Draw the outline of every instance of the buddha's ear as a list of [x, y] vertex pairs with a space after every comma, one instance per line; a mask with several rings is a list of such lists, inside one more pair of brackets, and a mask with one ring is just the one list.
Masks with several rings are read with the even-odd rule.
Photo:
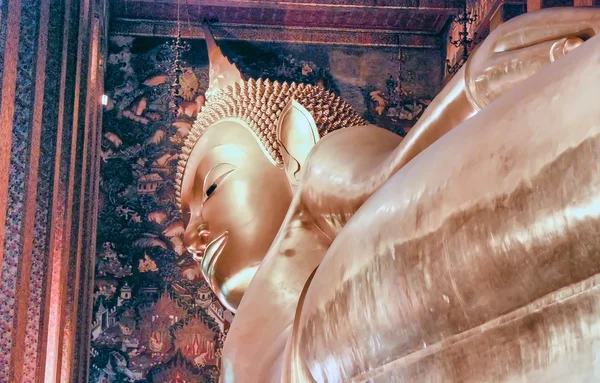
[[277, 123], [277, 140], [281, 150], [285, 171], [291, 186], [295, 189], [300, 179], [300, 171], [304, 166], [309, 153], [320, 138], [315, 122], [309, 111], [296, 101], [292, 99], [283, 110]]

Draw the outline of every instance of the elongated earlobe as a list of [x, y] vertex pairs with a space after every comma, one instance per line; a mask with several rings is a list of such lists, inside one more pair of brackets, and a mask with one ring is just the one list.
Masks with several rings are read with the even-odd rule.
[[300, 173], [304, 166], [309, 153], [320, 138], [315, 122], [309, 111], [296, 101], [292, 99], [283, 110], [277, 124], [277, 139], [282, 153], [284, 168], [290, 184], [293, 187], [297, 186], [300, 179]]

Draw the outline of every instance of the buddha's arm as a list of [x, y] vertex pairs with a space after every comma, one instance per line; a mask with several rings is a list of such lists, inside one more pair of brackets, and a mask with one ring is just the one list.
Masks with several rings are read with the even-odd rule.
[[471, 56], [468, 61], [434, 99], [415, 126], [383, 165], [381, 172], [391, 175], [445, 134], [459, 125], [516, 85], [530, 77], [541, 69], [577, 47], [585, 40], [600, 32], [600, 9], [570, 8], [554, 8], [519, 16], [501, 25], [492, 32]]
[[600, 37], [595, 37], [566, 57], [505, 94], [486, 109], [446, 135], [394, 175], [355, 214], [330, 247], [307, 292], [295, 335], [299, 339], [296, 353], [316, 381], [399, 381], [535, 381], [562, 382], [575, 375], [577, 381], [597, 381], [600, 302], [598, 284], [600, 241], [600, 110], [597, 105], [600, 82]]
[[237, 311], [235, 319], [229, 331], [223, 352], [223, 367], [221, 381], [225, 383], [233, 382], [266, 383], [258, 377], [265, 365], [277, 363], [277, 356], [282, 353], [288, 333], [287, 328], [292, 324], [296, 305], [302, 289], [311, 271], [316, 268], [331, 242], [315, 225], [302, 203], [298, 192], [293, 200], [289, 211], [278, 234], [244, 296]]
[[[344, 195], [342, 198], [309, 199], [311, 204], [324, 204], [346, 215], [336, 214], [341, 218], [342, 224], [318, 221], [320, 226], [333, 238], [337, 232], [328, 233], [327, 228], [337, 226], [338, 231], [360, 205], [395, 173], [444, 135], [477, 113], [500, 96], [580, 45], [586, 40], [600, 32], [600, 9], [580, 8], [554, 8], [538, 12], [522, 15], [507, 22], [497, 28], [472, 55], [468, 62], [451, 80], [433, 100], [413, 129], [392, 151], [387, 144], [395, 141], [382, 139], [368, 129], [346, 129], [336, 133], [342, 136], [323, 145], [315, 147], [316, 155], [323, 158], [312, 162], [321, 167], [319, 180], [323, 185], [313, 184], [318, 196]], [[370, 156], [361, 156], [357, 149], [363, 150], [365, 145], [372, 145], [375, 150], [370, 149]], [[320, 205], [314, 210], [323, 210]]]

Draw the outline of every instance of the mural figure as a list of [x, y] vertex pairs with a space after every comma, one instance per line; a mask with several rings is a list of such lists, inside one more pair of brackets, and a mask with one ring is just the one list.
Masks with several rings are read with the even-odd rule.
[[[242, 86], [233, 66], [220, 66], [226, 73], [205, 104], [222, 112], [198, 116], [196, 134], [190, 135], [179, 166], [181, 207], [187, 217], [185, 239], [220, 297], [227, 299], [231, 281], [247, 261], [227, 248], [231, 230], [206, 230], [214, 223], [210, 209], [226, 212], [235, 200], [254, 193], [259, 184], [241, 182], [247, 171], [235, 172], [250, 161], [275, 160], [295, 192], [292, 199], [267, 195], [264, 201], [274, 208], [261, 216], [253, 205], [234, 206], [241, 230], [250, 230], [256, 225], [274, 226], [289, 203], [282, 225], [271, 244], [271, 234], [255, 237], [271, 246], [249, 285], [244, 277], [244, 292], [224, 348], [222, 382], [397, 380], [432, 381], [561, 381], [576, 375], [583, 380], [597, 380], [595, 343], [600, 335], [595, 327], [600, 309], [595, 275], [600, 269], [597, 254], [598, 213], [597, 205], [600, 116], [594, 99], [600, 83], [600, 40], [595, 36], [600, 28], [600, 11], [574, 8], [547, 10], [515, 18], [494, 31], [431, 104], [404, 140], [386, 130], [349, 124], [317, 143], [310, 141], [291, 154], [280, 130], [314, 126], [321, 116], [281, 96], [294, 114], [273, 114], [274, 132], [252, 128], [273, 105], [256, 107], [241, 114], [247, 92], [259, 95], [275, 86], [264, 81]], [[271, 145], [261, 158], [249, 143], [258, 139]], [[320, 110], [342, 102], [326, 97]], [[213, 182], [209, 171], [225, 164]], [[496, 338], [504, 340], [502, 350], [491, 346]], [[213, 157], [208, 150], [224, 148], [223, 152]], [[230, 119], [231, 110], [245, 118]], [[219, 141], [211, 135], [225, 131]]]
[[385, 128], [403, 136], [406, 135], [421, 116], [431, 101], [423, 97], [418, 97], [408, 92], [402, 85], [403, 80], [401, 71], [395, 76], [389, 74], [385, 84], [385, 90], [379, 90], [369, 87], [364, 90], [365, 103], [367, 107], [366, 119], [375, 123], [377, 126]]

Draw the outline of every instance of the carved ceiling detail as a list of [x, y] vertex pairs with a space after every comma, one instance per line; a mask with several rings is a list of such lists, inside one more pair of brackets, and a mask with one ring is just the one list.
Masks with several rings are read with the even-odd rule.
[[[181, 33], [187, 37], [203, 38], [200, 28], [203, 21], [212, 21], [216, 39], [294, 42], [339, 45], [402, 46], [409, 47], [438, 48], [441, 43], [438, 36], [448, 21], [461, 7], [461, 0], [323, 0], [318, 2], [305, 0], [179, 0], [179, 14], [184, 27]], [[119, 34], [173, 36], [176, 32], [178, 5], [177, 0], [114, 0], [112, 4], [112, 31]]]

